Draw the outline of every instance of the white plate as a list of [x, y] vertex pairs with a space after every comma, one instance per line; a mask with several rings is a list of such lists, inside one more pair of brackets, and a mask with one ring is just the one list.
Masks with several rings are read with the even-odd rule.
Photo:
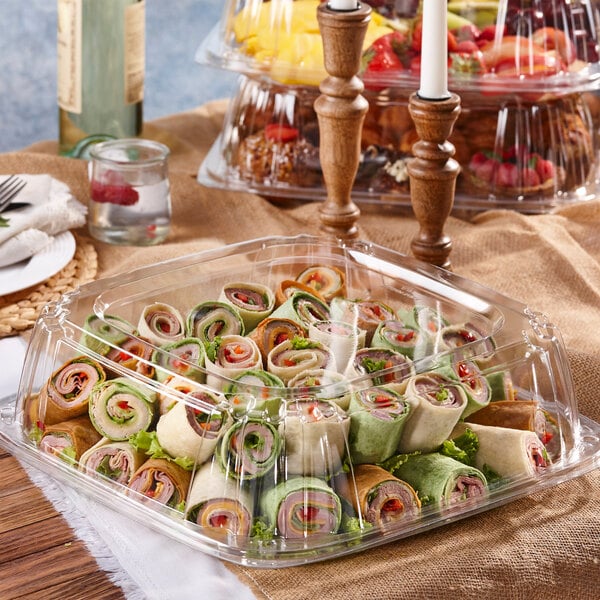
[[76, 247], [75, 238], [69, 230], [54, 237], [53, 241], [45, 248], [30, 258], [15, 264], [0, 268], [0, 296], [25, 289], [44, 281], [54, 275], [67, 265], [74, 255]]

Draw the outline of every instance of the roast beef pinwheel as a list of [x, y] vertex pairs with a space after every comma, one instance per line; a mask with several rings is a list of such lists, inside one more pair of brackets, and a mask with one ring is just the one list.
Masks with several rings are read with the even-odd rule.
[[144, 307], [140, 316], [137, 328], [140, 336], [159, 346], [173, 342], [185, 336], [185, 327], [183, 319], [179, 311], [171, 305], [160, 302], [155, 302]]
[[486, 467], [493, 470], [499, 476], [508, 478], [531, 477], [540, 476], [551, 464], [551, 459], [544, 445], [535, 432], [531, 431], [470, 423], [459, 423], [454, 430], [451, 437], [462, 435], [468, 428], [472, 430], [478, 438], [478, 448], [475, 454], [475, 466], [480, 469]]
[[86, 332], [82, 337], [82, 343], [87, 347], [101, 355], [106, 355], [110, 350], [112, 346], [120, 346], [135, 330], [133, 325], [123, 318], [113, 315], [104, 315], [102, 318], [95, 314], [91, 314], [86, 319], [84, 325], [84, 331]]
[[294, 320], [283, 318], [273, 318], [269, 317], [259, 323], [249, 336], [255, 342], [259, 349], [265, 365], [266, 363], [268, 354], [274, 347], [283, 342], [298, 337], [305, 337], [305, 332], [303, 327]]
[[150, 458], [142, 464], [132, 477], [128, 486], [130, 490], [161, 504], [181, 510], [188, 494], [191, 477], [191, 471], [187, 470], [170, 460], [161, 458]]
[[350, 416], [349, 448], [353, 464], [376, 463], [382, 462], [394, 454], [396, 450], [403, 431], [409, 418], [412, 409], [397, 389], [390, 386], [375, 386], [354, 392], [351, 396], [350, 405], [348, 412]]
[[95, 478], [105, 478], [118, 484], [127, 485], [134, 474], [148, 457], [143, 452], [136, 449], [127, 441], [115, 442], [106, 438], [102, 438], [82, 455], [79, 462], [79, 469], [88, 475]]
[[217, 456], [223, 469], [227, 476], [242, 480], [250, 480], [262, 477], [274, 467], [279, 457], [282, 445], [280, 435], [276, 427], [265, 419], [251, 417], [235, 422], [220, 439], [216, 451]]
[[319, 294], [326, 302], [330, 302], [334, 297], [345, 296], [346, 294], [345, 273], [340, 269], [330, 265], [315, 265], [306, 268], [295, 277], [297, 281], [308, 286]]
[[335, 358], [331, 350], [321, 343], [304, 338], [295, 338], [280, 344], [271, 350], [267, 358], [267, 367], [269, 371], [277, 376], [285, 383], [304, 371], [318, 369], [336, 370]]
[[225, 285], [222, 289], [218, 301], [230, 304], [235, 308], [243, 320], [246, 332], [250, 332], [259, 322], [268, 317], [275, 307], [275, 296], [273, 291], [267, 286], [256, 283], [240, 283], [236, 282]]
[[394, 469], [393, 474], [413, 487], [417, 492], [422, 500], [423, 505], [432, 506], [444, 516], [449, 516], [485, 500], [488, 495], [487, 481], [482, 472], [450, 457], [437, 453], [415, 454], [407, 456], [405, 461]]
[[228, 384], [228, 380], [233, 379], [242, 372], [252, 369], [263, 369], [262, 358], [258, 348], [252, 339], [238, 335], [227, 335], [215, 339], [207, 349], [205, 363], [207, 375], [206, 382], [209, 387], [216, 390], [223, 390]]
[[215, 393], [203, 390], [196, 390], [187, 395], [190, 401], [179, 401], [166, 413], [160, 417], [156, 426], [157, 439], [162, 449], [174, 458], [185, 458], [195, 464], [200, 464], [206, 461], [213, 453], [219, 438], [229, 423], [228, 413], [224, 409], [224, 399]]
[[344, 490], [342, 494], [348, 503], [352, 505], [357, 515], [374, 525], [381, 527], [401, 521], [409, 521], [416, 518], [420, 514], [421, 502], [415, 490], [407, 483], [399, 479], [381, 467], [373, 464], [362, 464], [353, 467], [354, 485], [348, 484], [348, 476], [344, 475], [344, 485], [339, 488]]
[[326, 479], [333, 476], [340, 470], [346, 450], [350, 421], [347, 415], [333, 403], [308, 397], [287, 402], [285, 418], [280, 426], [280, 430], [284, 443], [284, 464], [280, 467], [287, 475], [311, 475]]
[[261, 512], [276, 529], [277, 533], [284, 538], [289, 539], [305, 538], [318, 535], [336, 533], [340, 527], [342, 510], [340, 499], [329, 485], [324, 481], [314, 477], [294, 477], [281, 483], [264, 493], [260, 501]]
[[416, 374], [408, 380], [405, 389], [405, 398], [412, 408], [412, 414], [403, 431], [398, 446], [399, 451], [408, 453], [417, 451], [430, 452], [438, 448], [448, 437], [459, 420], [467, 404], [467, 398], [463, 386], [457, 381], [448, 378], [438, 373], [430, 373]]
[[101, 435], [115, 441], [124, 441], [138, 432], [147, 430], [152, 425], [157, 412], [156, 401], [156, 394], [151, 388], [137, 384], [134, 380], [124, 377], [119, 377], [102, 383], [95, 386], [89, 399], [89, 415], [94, 426]]
[[55, 371], [40, 392], [39, 405], [45, 425], [50, 425], [88, 413], [88, 401], [94, 386], [105, 381], [106, 373], [102, 365], [90, 358], [82, 356], [69, 360]]
[[186, 505], [186, 519], [203, 527], [218, 533], [225, 532], [241, 536], [249, 536], [251, 528], [254, 505], [254, 500], [252, 495], [241, 487], [238, 482], [226, 476], [217, 465], [206, 463], [195, 472]]
[[81, 457], [83, 453], [96, 443], [101, 438], [86, 416], [80, 416], [73, 419], [51, 425], [45, 426], [39, 442], [39, 447], [41, 451], [49, 454], [53, 454], [72, 464], [76, 464]]
[[186, 336], [195, 337], [200, 339], [204, 342], [211, 342], [218, 337], [229, 335], [243, 335], [245, 332], [244, 323], [238, 311], [232, 305], [222, 302], [216, 302], [208, 301], [199, 304], [192, 308], [187, 316], [186, 323]]
[[203, 370], [205, 359], [205, 348], [203, 342], [198, 338], [187, 337], [179, 340], [162, 346], [154, 350], [152, 356], [152, 361], [156, 366], [155, 371], [156, 379], [163, 382], [174, 374], [182, 376], [202, 383], [205, 379], [205, 374]]

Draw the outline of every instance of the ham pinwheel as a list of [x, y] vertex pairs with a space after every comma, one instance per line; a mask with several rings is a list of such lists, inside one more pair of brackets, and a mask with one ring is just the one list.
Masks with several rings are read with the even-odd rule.
[[135, 331], [134, 327], [126, 320], [114, 315], [105, 315], [101, 317], [95, 314], [87, 316], [84, 325], [84, 331], [86, 332], [82, 337], [82, 343], [87, 347], [101, 355], [106, 355], [110, 350], [112, 346], [119, 346]]
[[114, 442], [106, 438], [102, 438], [82, 455], [79, 464], [79, 469], [88, 475], [95, 478], [107, 479], [115, 483], [127, 486], [133, 475], [146, 459], [146, 454], [134, 448], [128, 441]]
[[322, 297], [326, 302], [330, 302], [334, 297], [344, 296], [346, 294], [345, 275], [339, 268], [329, 265], [315, 265], [305, 269], [296, 276], [297, 281], [308, 286]]
[[188, 313], [186, 324], [186, 335], [190, 337], [195, 337], [200, 339], [204, 342], [212, 342], [218, 337], [229, 335], [243, 335], [245, 332], [244, 323], [239, 313], [232, 305], [222, 302], [214, 302], [208, 301], [197, 305]]
[[259, 322], [268, 317], [275, 307], [275, 296], [273, 291], [268, 287], [264, 285], [255, 283], [236, 283], [226, 284], [222, 289], [219, 298], [220, 302], [228, 303], [235, 308], [240, 315], [244, 323], [245, 329], [249, 333]]
[[250, 338], [238, 335], [227, 335], [215, 339], [207, 349], [205, 364], [207, 374], [206, 383], [212, 389], [221, 391], [239, 374], [250, 369], [263, 369], [262, 358], [259, 350], [254, 341]]
[[267, 360], [267, 367], [269, 371], [277, 376], [285, 383], [304, 371], [318, 369], [336, 370], [335, 358], [331, 350], [321, 343], [304, 338], [295, 338], [277, 345], [269, 354]]
[[203, 369], [205, 360], [205, 348], [203, 343], [200, 339], [187, 337], [169, 344], [164, 345], [154, 350], [152, 356], [152, 361], [156, 366], [155, 371], [157, 380], [163, 382], [174, 374], [179, 375], [202, 383], [205, 379], [205, 374]]
[[77, 464], [83, 453], [96, 443], [101, 438], [86, 416], [80, 416], [69, 420], [44, 427], [39, 444], [40, 451], [50, 454], [55, 455], [71, 464]]
[[138, 324], [138, 329], [140, 336], [148, 340], [157, 346], [173, 342], [185, 336], [185, 327], [183, 319], [178, 310], [171, 305], [159, 302], [155, 302], [143, 308]]
[[255, 341], [261, 353], [263, 360], [266, 364], [268, 354], [273, 348], [282, 343], [297, 337], [305, 337], [305, 332], [302, 326], [290, 319], [269, 317], [260, 322], [256, 327], [248, 336]]
[[174, 462], [163, 458], [150, 458], [135, 472], [130, 481], [128, 486], [131, 491], [141, 495], [143, 502], [146, 498], [178, 510], [182, 511], [186, 499], [191, 478], [191, 472], [183, 468]]

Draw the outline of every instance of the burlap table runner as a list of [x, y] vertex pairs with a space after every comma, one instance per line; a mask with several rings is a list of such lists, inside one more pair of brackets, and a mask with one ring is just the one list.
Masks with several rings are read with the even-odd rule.
[[[600, 471], [595, 472], [474, 517], [423, 534], [343, 558], [294, 568], [259, 570], [229, 565], [239, 578], [251, 586], [258, 598], [279, 599], [323, 598], [327, 599], [450, 598], [598, 599], [600, 576]], [[471, 223], [450, 217], [446, 228], [454, 243], [451, 257], [455, 273], [477, 281], [546, 314], [562, 331], [572, 368], [580, 411], [598, 422], [600, 416], [600, 200], [562, 209], [551, 215], [524, 216], [508, 211], [491, 211], [477, 216]], [[288, 208], [278, 207], [257, 196], [204, 188], [195, 182], [198, 168], [220, 128], [226, 103], [217, 101], [190, 112], [152, 122], [143, 135], [160, 139], [172, 148], [170, 167], [173, 196], [173, 230], [167, 242], [156, 248], [113, 247], [97, 242], [99, 277], [217, 245], [265, 236], [318, 233], [318, 205], [310, 203]], [[46, 155], [57, 150], [54, 143], [39, 143], [22, 152], [0, 156], [0, 173], [23, 172], [46, 172], [66, 182], [81, 201], [88, 200], [85, 163]], [[418, 225], [407, 215], [365, 211], [359, 222], [362, 238], [407, 253]]]

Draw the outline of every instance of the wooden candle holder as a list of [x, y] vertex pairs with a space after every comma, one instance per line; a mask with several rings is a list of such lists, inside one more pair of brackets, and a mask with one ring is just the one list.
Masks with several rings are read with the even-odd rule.
[[350, 197], [359, 164], [362, 126], [369, 102], [361, 95], [364, 88], [363, 82], [355, 75], [359, 72], [364, 37], [370, 20], [371, 8], [367, 5], [360, 5], [355, 11], [333, 11], [325, 3], [318, 6], [317, 17], [323, 41], [325, 69], [329, 75], [320, 85], [321, 94], [313, 104], [318, 117], [320, 137], [320, 160], [327, 193], [327, 197], [320, 209], [321, 230], [332, 237], [344, 239], [358, 237], [357, 221], [361, 213]]
[[409, 110], [415, 124], [419, 140], [412, 148], [414, 158], [409, 161], [408, 168], [410, 183], [412, 209], [421, 228], [411, 243], [412, 252], [418, 259], [449, 269], [451, 265], [449, 257], [452, 243], [450, 238], [444, 234], [444, 226], [453, 206], [457, 176], [460, 170], [458, 162], [452, 158], [456, 149], [448, 140], [460, 112], [460, 97], [452, 93], [450, 98], [441, 100], [426, 100], [413, 93], [409, 101]]

